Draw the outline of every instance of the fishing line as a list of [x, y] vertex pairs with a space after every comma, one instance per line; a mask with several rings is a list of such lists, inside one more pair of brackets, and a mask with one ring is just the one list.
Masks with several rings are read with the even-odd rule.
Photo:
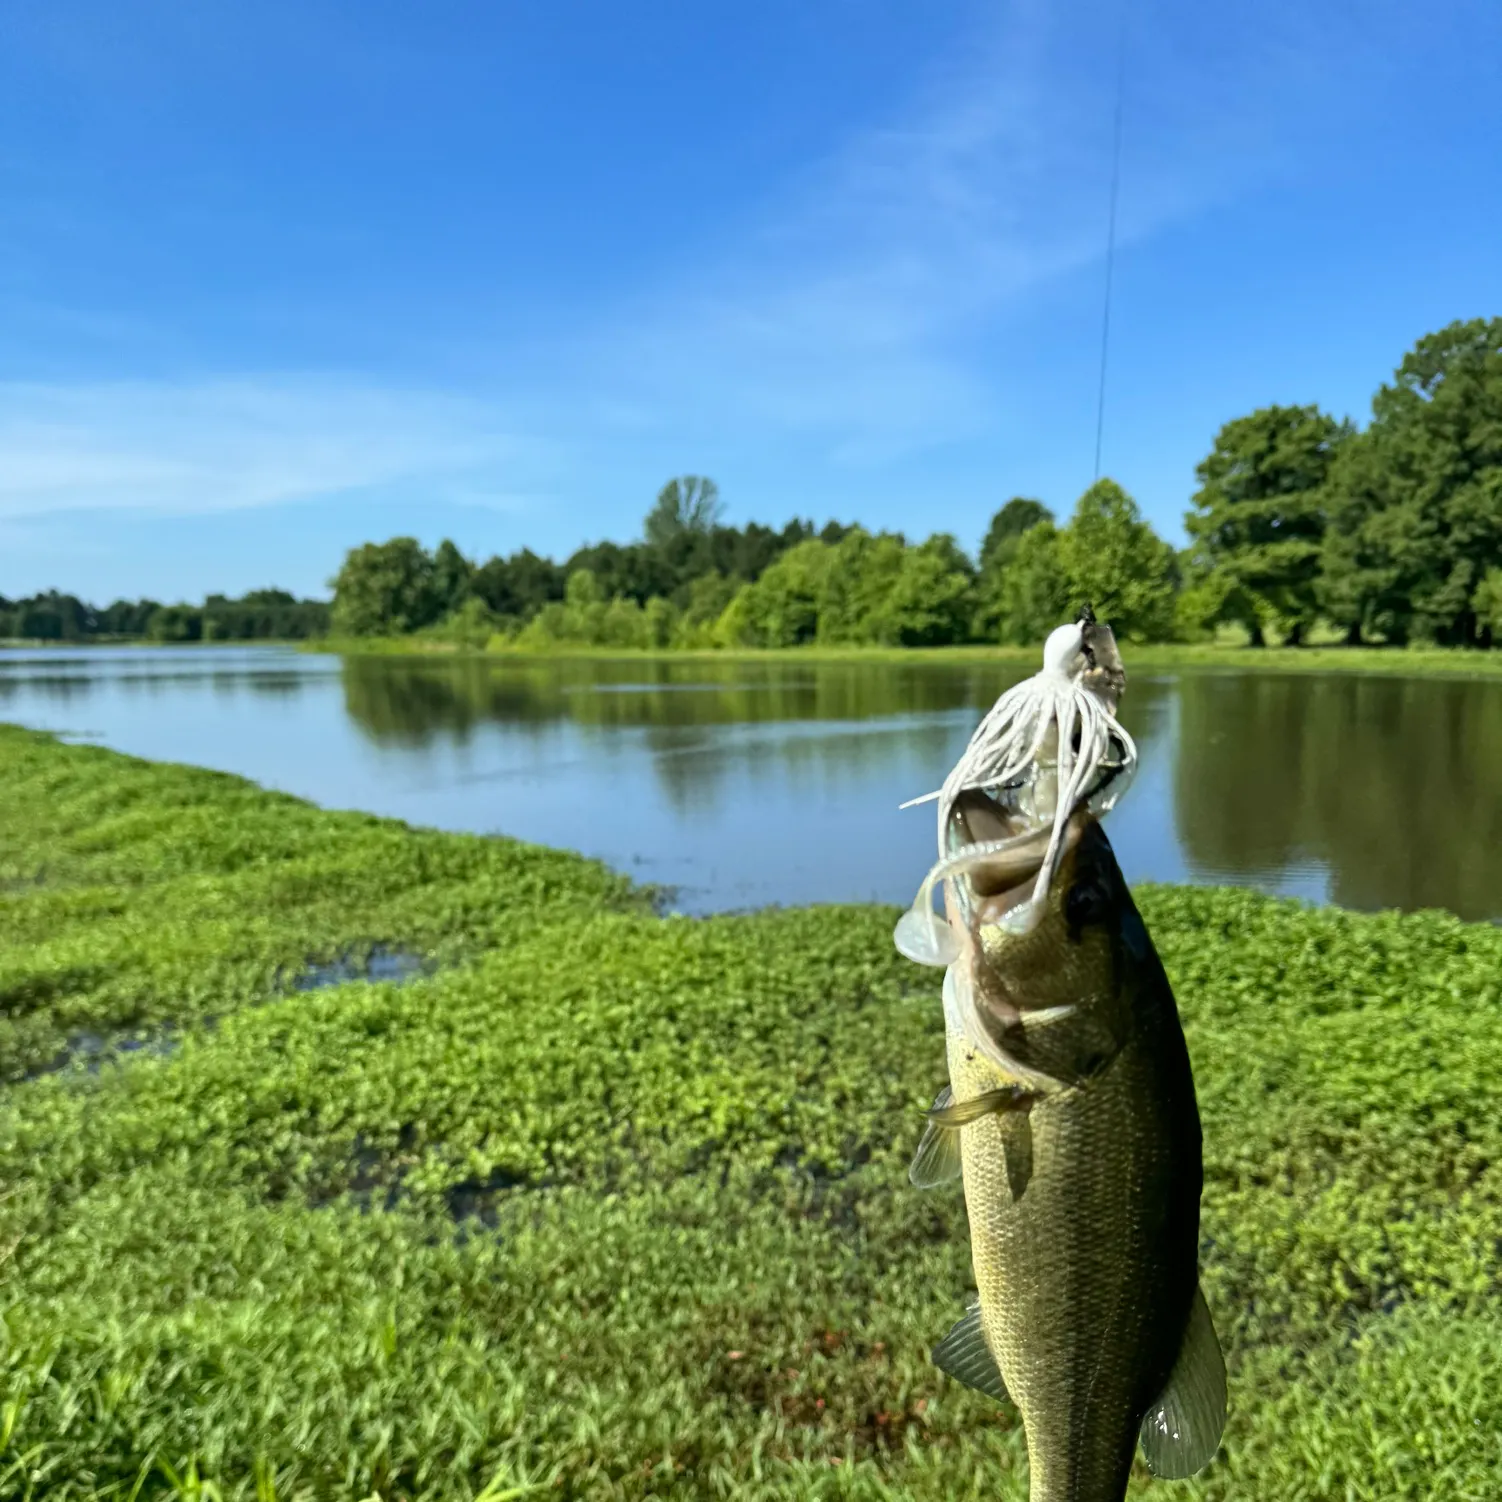
[[1122, 0], [1113, 135], [1113, 155], [1109, 205], [1105, 289], [1102, 323], [1097, 411], [1097, 423], [1093, 483], [1100, 478], [1111, 302], [1112, 296], [1121, 154], [1124, 87], [1128, 22], [1128, 0]]

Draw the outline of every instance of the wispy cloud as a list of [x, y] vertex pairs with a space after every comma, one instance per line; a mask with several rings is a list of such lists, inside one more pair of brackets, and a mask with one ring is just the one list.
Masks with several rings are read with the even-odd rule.
[[[664, 285], [586, 343], [579, 358], [601, 399], [634, 432], [657, 428], [699, 440], [733, 432], [764, 442], [785, 435], [811, 438], [833, 465], [877, 465], [916, 451], [1006, 431], [1029, 351], [1014, 323], [1043, 288], [1076, 278], [1082, 365], [1092, 362], [1102, 282], [1078, 277], [1103, 271], [1122, 9], [1117, 0], [1062, 7], [1037, 0], [998, 5], [929, 69], [884, 125], [858, 133], [726, 234], [724, 253], [695, 268], [674, 267]], [[1117, 239], [1124, 250], [1290, 170], [1308, 171], [1310, 135], [1328, 79], [1310, 60], [1338, 54], [1375, 68], [1392, 0], [1375, 0], [1372, 27], [1352, 42], [1337, 15], [1316, 24], [1294, 0], [1275, 0], [1251, 22], [1210, 21], [1180, 0], [1134, 3], [1125, 43], [1125, 136]]]
[[[588, 343], [581, 356], [602, 391], [632, 390], [628, 424], [638, 430], [651, 422], [698, 437], [736, 429], [812, 436], [834, 463], [874, 464], [995, 427], [1002, 396], [995, 379], [996, 351], [977, 352], [976, 342], [1038, 285], [1098, 261], [1104, 249], [1112, 98], [1099, 81], [1111, 77], [1116, 31], [1094, 32], [1036, 0], [1017, 0], [932, 68], [884, 127], [862, 131], [727, 233], [725, 252], [706, 267], [674, 270], [670, 282]], [[1131, 210], [1123, 216], [1123, 239], [1139, 237], [1204, 198], [1204, 185], [1175, 181], [1162, 163], [1138, 163]]]
[[477, 401], [305, 376], [264, 377], [202, 383], [0, 384], [0, 517], [12, 518], [85, 509], [131, 509], [163, 513], [199, 513], [274, 505], [422, 481], [436, 498], [472, 504], [512, 504], [514, 478], [539, 445], [513, 436], [493, 409]]

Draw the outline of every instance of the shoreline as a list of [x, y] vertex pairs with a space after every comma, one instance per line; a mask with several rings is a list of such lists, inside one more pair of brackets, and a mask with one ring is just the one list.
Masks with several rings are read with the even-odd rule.
[[[562, 660], [697, 662], [835, 663], [849, 665], [959, 665], [996, 664], [1036, 667], [1038, 648], [977, 644], [930, 648], [826, 647], [643, 650], [560, 645], [543, 650], [479, 647], [410, 638], [343, 638], [298, 644], [299, 651], [338, 656], [385, 656], [532, 663]], [[1325, 646], [1293, 648], [1129, 643], [1130, 672], [1185, 671], [1374, 673], [1401, 676], [1502, 677], [1502, 651], [1487, 650]]]
[[[545, 648], [479, 647], [417, 637], [389, 638], [260, 639], [166, 643], [132, 640], [59, 642], [0, 641], [0, 652], [105, 651], [126, 649], [208, 651], [275, 647], [308, 655], [434, 659], [527, 664], [570, 661], [680, 663], [763, 663], [895, 666], [1036, 666], [1037, 648], [979, 644], [926, 648], [845, 647], [636, 649], [557, 644]], [[1132, 672], [1323, 673], [1335, 674], [1488, 679], [1502, 678], [1502, 650], [1368, 646], [1253, 647], [1238, 645], [1128, 643]]]

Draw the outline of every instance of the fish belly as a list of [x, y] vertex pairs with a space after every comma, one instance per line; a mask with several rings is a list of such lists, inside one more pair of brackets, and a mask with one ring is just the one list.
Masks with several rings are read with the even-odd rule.
[[[1026, 1426], [1032, 1502], [1119, 1502], [1125, 1491], [1142, 1414], [1165, 1382], [1177, 1351], [1196, 1281], [1197, 1228], [1186, 1224], [1174, 1192], [1184, 1176], [1168, 1111], [1159, 1109], [1155, 1072], [1139, 1048], [1130, 1045], [1089, 1085], [1037, 1103], [1029, 1114], [994, 1114], [966, 1128], [962, 1141], [963, 1174], [983, 1332]], [[994, 1089], [1002, 1077], [994, 1067], [951, 1044], [951, 1076], [956, 1100]]]

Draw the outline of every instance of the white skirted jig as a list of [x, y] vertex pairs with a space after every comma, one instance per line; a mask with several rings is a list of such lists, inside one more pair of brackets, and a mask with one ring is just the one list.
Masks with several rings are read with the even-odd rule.
[[[1123, 678], [1103, 671], [1090, 644], [1095, 618], [1087, 605], [1079, 622], [1054, 629], [1044, 647], [1042, 671], [1002, 694], [980, 725], [940, 790], [902, 804], [903, 808], [938, 800], [938, 861], [929, 872], [913, 904], [893, 934], [899, 951], [917, 963], [946, 967], [960, 955], [961, 939], [932, 908], [933, 890], [939, 882], [1033, 840], [1051, 820], [1051, 836], [1030, 897], [998, 920], [1014, 931], [1028, 932], [1037, 921], [1060, 854], [1067, 822], [1083, 799], [1097, 818], [1112, 808], [1135, 772], [1136, 744], [1113, 715]], [[1014, 838], [976, 843], [948, 856], [945, 833], [955, 800], [966, 789], [999, 789], [1028, 779], [1034, 825]], [[1103, 769], [1114, 773], [1103, 786], [1089, 791]], [[1120, 759], [1110, 759], [1114, 742]]]

